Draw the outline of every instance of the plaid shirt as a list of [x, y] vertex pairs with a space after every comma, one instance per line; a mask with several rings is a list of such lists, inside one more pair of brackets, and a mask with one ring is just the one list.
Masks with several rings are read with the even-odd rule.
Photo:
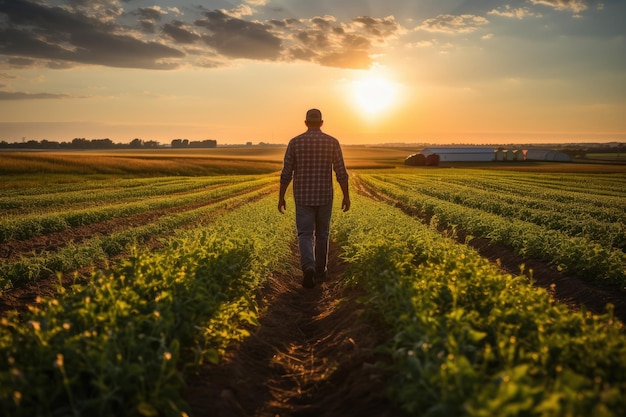
[[288, 184], [293, 180], [293, 190], [295, 203], [299, 205], [314, 206], [324, 205], [330, 203], [333, 197], [332, 171], [335, 171], [337, 181], [341, 184], [348, 182], [348, 174], [345, 166], [341, 149], [338, 140], [331, 136], [324, 133], [319, 129], [308, 129], [306, 132], [292, 139], [289, 143], [285, 154], [283, 167], [280, 179], [281, 184]]

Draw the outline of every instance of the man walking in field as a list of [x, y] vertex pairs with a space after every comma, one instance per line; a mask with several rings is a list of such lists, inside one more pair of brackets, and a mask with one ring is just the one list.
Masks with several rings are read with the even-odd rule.
[[325, 278], [327, 264], [329, 235], [333, 196], [333, 188], [332, 171], [335, 171], [336, 179], [340, 186], [343, 194], [342, 209], [345, 213], [351, 207], [348, 188], [348, 176], [339, 142], [333, 137], [321, 131], [323, 120], [319, 109], [309, 109], [306, 114], [305, 124], [307, 131], [295, 137], [289, 142], [284, 159], [284, 165], [281, 173], [278, 209], [283, 214], [286, 208], [285, 192], [293, 179], [293, 191], [296, 209], [296, 222], [302, 271], [304, 275], [302, 285], [306, 288], [314, 288], [316, 280]]

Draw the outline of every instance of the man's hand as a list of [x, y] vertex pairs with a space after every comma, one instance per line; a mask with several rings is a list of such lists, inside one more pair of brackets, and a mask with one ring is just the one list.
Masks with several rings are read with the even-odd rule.
[[278, 198], [279, 196], [278, 203], [278, 211], [283, 215], [286, 209], [286, 205], [285, 196], [288, 185], [289, 184], [286, 184], [280, 183], [280, 188]]
[[343, 212], [347, 212], [350, 208], [351, 204], [350, 199], [349, 197], [344, 197], [342, 201], [342, 210]]
[[343, 212], [347, 212], [350, 208], [351, 204], [350, 200], [348, 182], [340, 183], [340, 184], [343, 196], [342, 205], [342, 210]]

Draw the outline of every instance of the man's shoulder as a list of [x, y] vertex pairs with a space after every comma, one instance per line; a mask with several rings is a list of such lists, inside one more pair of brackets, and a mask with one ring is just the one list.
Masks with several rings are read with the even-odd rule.
[[298, 142], [303, 140], [310, 139], [314, 138], [327, 140], [339, 143], [338, 139], [320, 130], [309, 130], [302, 133], [292, 138], [289, 142]]
[[334, 141], [338, 143], [339, 141], [335, 137], [324, 132], [322, 132], [322, 135], [326, 138], [330, 140]]
[[294, 137], [290, 140], [290, 142], [294, 142], [299, 140], [307, 136], [307, 132], [304, 132]]

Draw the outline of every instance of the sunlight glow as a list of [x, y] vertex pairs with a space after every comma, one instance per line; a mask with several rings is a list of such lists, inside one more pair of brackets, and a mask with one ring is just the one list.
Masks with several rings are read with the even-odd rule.
[[359, 109], [365, 112], [368, 116], [377, 115], [394, 104], [398, 94], [396, 85], [385, 78], [374, 74], [371, 74], [352, 83], [352, 92], [355, 103]]

